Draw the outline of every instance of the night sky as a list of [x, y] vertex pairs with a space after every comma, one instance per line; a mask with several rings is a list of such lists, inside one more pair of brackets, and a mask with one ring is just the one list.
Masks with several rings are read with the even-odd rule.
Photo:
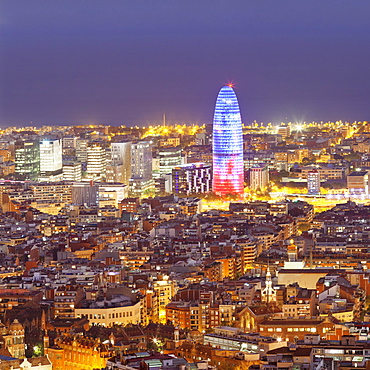
[[200, 0], [132, 0], [72, 0], [0, 0], [0, 126], [17, 126], [53, 124], [73, 125], [94, 123], [137, 125], [159, 124], [165, 111], [169, 123], [207, 123], [212, 121], [214, 105], [218, 91], [228, 81], [234, 81], [244, 123], [313, 120], [370, 120], [370, 0], [319, 0], [240, 0], [236, 1]]

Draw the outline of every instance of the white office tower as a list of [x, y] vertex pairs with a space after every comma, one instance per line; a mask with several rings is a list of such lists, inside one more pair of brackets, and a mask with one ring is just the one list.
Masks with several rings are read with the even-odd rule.
[[68, 162], [63, 164], [63, 180], [68, 181], [75, 181], [80, 182], [82, 178], [82, 167], [80, 162]]
[[56, 139], [54, 140], [44, 140], [40, 142], [40, 172], [39, 181], [53, 182], [62, 180], [63, 176], [62, 167], [62, 143], [60, 139]]
[[76, 155], [77, 161], [81, 162], [82, 163], [86, 163], [87, 161], [87, 154], [88, 140], [82, 139], [77, 139], [76, 144]]
[[130, 195], [138, 198], [149, 191], [154, 190], [154, 182], [152, 179], [152, 163], [153, 159], [152, 152], [152, 141], [140, 141], [132, 143], [131, 152], [131, 170], [132, 172], [129, 185], [130, 191]]
[[111, 143], [111, 163], [109, 167], [109, 171], [113, 171], [115, 173], [120, 174], [115, 178], [125, 185], [129, 185], [129, 180], [131, 176], [131, 148], [132, 142], [121, 142], [117, 143]]
[[86, 170], [87, 174], [87, 178], [93, 180], [98, 180], [105, 179], [106, 173], [107, 160], [106, 149], [99, 144], [93, 143], [95, 144], [90, 144], [87, 148], [87, 166]]
[[134, 178], [140, 178], [144, 180], [152, 179], [152, 159], [153, 161], [152, 152], [152, 142], [148, 141], [139, 141], [135, 143], [132, 143], [131, 150], [131, 168], [132, 172], [131, 177]]

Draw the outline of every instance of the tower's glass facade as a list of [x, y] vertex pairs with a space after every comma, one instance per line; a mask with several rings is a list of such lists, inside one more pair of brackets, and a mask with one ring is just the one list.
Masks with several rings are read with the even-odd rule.
[[217, 98], [216, 103], [213, 122], [213, 192], [220, 195], [233, 194], [243, 194], [244, 188], [243, 140], [241, 116], [237, 98], [235, 93], [231, 86], [224, 86], [220, 91]]

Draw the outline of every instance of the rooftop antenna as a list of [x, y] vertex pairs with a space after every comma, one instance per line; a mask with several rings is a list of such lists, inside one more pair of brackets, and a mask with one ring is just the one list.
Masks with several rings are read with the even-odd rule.
[[163, 117], [163, 126], [166, 127], [166, 116], [164, 112]]

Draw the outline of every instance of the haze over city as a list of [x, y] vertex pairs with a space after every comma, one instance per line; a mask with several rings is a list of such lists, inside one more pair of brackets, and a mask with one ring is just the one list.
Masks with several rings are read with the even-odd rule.
[[211, 123], [217, 91], [225, 82], [234, 81], [244, 123], [258, 122], [305, 121], [365, 120], [369, 117], [370, 76], [368, 61], [370, 57], [370, 23], [368, 19], [370, 3], [366, 1], [262, 1], [134, 1], [3, 1], [0, 5], [0, 126], [15, 126], [60, 124], [64, 125], [81, 124], [146, 125], [160, 123], [165, 111], [168, 124], [183, 123]]

